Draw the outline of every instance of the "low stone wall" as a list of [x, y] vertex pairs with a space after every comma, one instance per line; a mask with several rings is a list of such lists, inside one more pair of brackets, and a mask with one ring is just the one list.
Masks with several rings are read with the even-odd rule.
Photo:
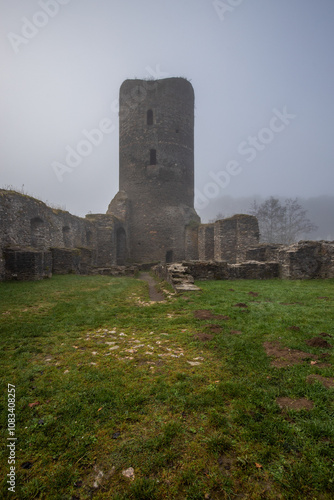
[[80, 274], [80, 251], [77, 249], [69, 249], [51, 248], [52, 256], [52, 270], [53, 274], [63, 275], [68, 274]]
[[95, 267], [106, 267], [126, 264], [127, 254], [126, 232], [121, 221], [112, 215], [88, 215], [85, 219], [72, 215], [65, 211], [51, 208], [39, 200], [16, 192], [0, 189], [0, 280], [21, 279], [42, 279], [46, 274], [39, 270], [41, 266], [40, 259], [47, 259], [50, 270], [46, 275], [51, 276], [52, 269], [55, 274], [64, 274], [71, 273], [90, 274]]
[[273, 245], [269, 244], [261, 244], [254, 247], [248, 248], [245, 255], [245, 261], [251, 261], [251, 260], [260, 262], [273, 261], [278, 261], [279, 251], [285, 247], [284, 245], [278, 244]]
[[281, 278], [286, 279], [313, 279], [334, 278], [334, 242], [314, 241], [301, 241], [301, 242], [279, 250], [278, 254], [278, 258], [281, 265]]
[[228, 267], [229, 275], [229, 279], [247, 279], [258, 280], [280, 278], [280, 264], [276, 262], [265, 262], [249, 261], [244, 263], [236, 264], [230, 264]]
[[247, 260], [254, 260], [262, 262], [277, 262], [281, 265], [280, 276], [283, 279], [322, 279], [334, 277], [334, 242], [326, 241], [302, 241], [288, 246], [278, 245], [262, 244], [251, 248], [247, 250], [246, 255]]
[[271, 263], [251, 261], [238, 264], [230, 264], [223, 262], [186, 261], [181, 263], [167, 264], [160, 264], [153, 268], [154, 273], [161, 278], [169, 282], [177, 292], [182, 291], [186, 291], [199, 290], [194, 284], [194, 280], [224, 280], [247, 279], [272, 279], [280, 277], [280, 264], [276, 262]]
[[44, 252], [31, 249], [21, 250], [16, 250], [13, 249], [4, 251], [5, 268], [4, 279], [9, 280], [16, 280], [20, 281], [31, 280], [31, 281], [38, 280], [45, 278], [50, 278], [52, 275], [52, 256], [51, 252]]
[[229, 273], [228, 266], [227, 262], [219, 262], [211, 261], [207, 262], [199, 261], [186, 261], [182, 263], [187, 269], [189, 273], [193, 276], [194, 280], [222, 280], [229, 279]]

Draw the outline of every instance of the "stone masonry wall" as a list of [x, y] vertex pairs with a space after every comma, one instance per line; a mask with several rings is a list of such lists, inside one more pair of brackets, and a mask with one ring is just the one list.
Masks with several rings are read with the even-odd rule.
[[[53, 209], [37, 199], [12, 191], [0, 190], [0, 280], [9, 279], [40, 279], [51, 275], [51, 269], [54, 273], [63, 274], [68, 272], [83, 273], [90, 273], [94, 267], [106, 267], [111, 265], [122, 264], [127, 255], [126, 240], [126, 235], [122, 222], [112, 215], [90, 215], [85, 219], [74, 216], [65, 211]], [[49, 270], [45, 270], [45, 261]]]
[[95, 231], [94, 225], [84, 219], [72, 215], [65, 211], [53, 209], [49, 207], [44, 203], [31, 197], [10, 191], [0, 190], [0, 248], [30, 248], [42, 250], [47, 250], [52, 247], [66, 248], [89, 247], [93, 246]]
[[177, 262], [189, 255], [196, 256], [196, 250], [190, 238], [189, 226], [201, 222], [194, 209], [194, 91], [190, 82], [183, 78], [168, 78], [149, 81], [133, 79], [124, 81], [120, 89], [120, 144], [119, 192], [109, 206], [108, 213], [123, 218], [128, 240], [129, 262], [142, 263], [155, 261], [168, 262]]
[[281, 278], [286, 279], [303, 279], [326, 278], [334, 278], [334, 242], [314, 241], [300, 241], [299, 243], [286, 247], [282, 248], [279, 252], [278, 258], [281, 265]]
[[247, 249], [259, 243], [259, 229], [256, 217], [242, 214], [239, 214], [229, 218], [217, 221], [214, 224], [214, 260], [219, 261], [226, 261], [230, 263], [236, 263], [245, 261]]
[[203, 224], [199, 226], [198, 235], [198, 248], [199, 260], [203, 261], [207, 261], [214, 260], [214, 253], [215, 249], [214, 240], [214, 224]]
[[302, 241], [288, 246], [280, 245], [262, 244], [248, 249], [246, 253], [246, 260], [250, 260], [267, 263], [279, 262], [280, 268], [280, 272], [279, 277], [283, 279], [312, 279], [317, 278], [322, 279], [334, 277], [334, 242], [326, 241]]

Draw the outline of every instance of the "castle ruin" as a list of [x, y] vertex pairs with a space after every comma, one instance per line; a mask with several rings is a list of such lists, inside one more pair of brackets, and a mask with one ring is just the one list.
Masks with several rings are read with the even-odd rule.
[[[90, 214], [83, 218], [74, 216], [65, 211], [53, 209], [40, 201], [13, 191], [0, 190], [0, 280], [35, 280], [66, 273], [123, 275], [156, 264], [156, 272], [173, 283], [191, 282], [195, 279], [210, 279], [321, 278], [334, 277], [334, 242], [304, 242], [288, 247], [280, 245], [259, 245], [259, 228], [255, 217], [242, 214], [210, 224], [202, 224], [194, 208], [194, 92], [191, 83], [183, 78], [168, 78], [160, 80], [126, 80], [120, 88], [119, 191], [110, 204], [106, 214]], [[176, 271], [175, 263], [182, 263]]]

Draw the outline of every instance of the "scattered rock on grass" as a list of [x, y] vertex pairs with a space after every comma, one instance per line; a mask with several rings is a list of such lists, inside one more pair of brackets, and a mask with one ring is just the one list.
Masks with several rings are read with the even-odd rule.
[[122, 471], [122, 475], [125, 477], [130, 478], [128, 479], [134, 480], [135, 478], [134, 469], [131, 467], [127, 469]]

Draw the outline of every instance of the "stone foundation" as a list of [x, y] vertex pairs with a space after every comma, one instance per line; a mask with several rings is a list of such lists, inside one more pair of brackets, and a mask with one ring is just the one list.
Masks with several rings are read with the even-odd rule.
[[5, 268], [4, 277], [7, 280], [16, 280], [20, 281], [31, 280], [31, 281], [40, 280], [44, 278], [50, 278], [52, 275], [52, 256], [51, 252], [46, 252], [28, 249], [24, 250], [7, 249], [4, 253]]

